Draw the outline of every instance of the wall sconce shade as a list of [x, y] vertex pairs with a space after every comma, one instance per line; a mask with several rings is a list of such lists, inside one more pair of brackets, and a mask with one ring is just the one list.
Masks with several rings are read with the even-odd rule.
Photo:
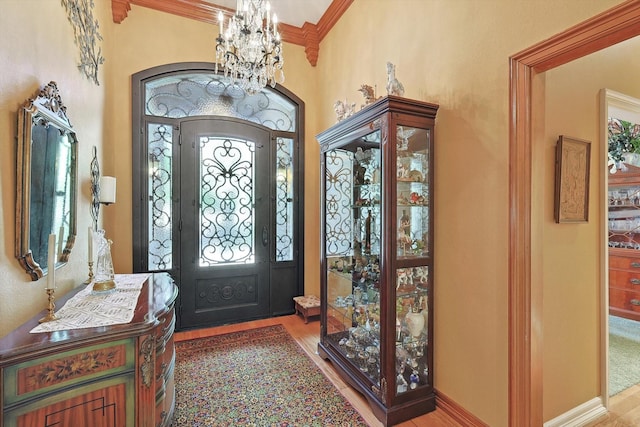
[[99, 202], [107, 205], [116, 202], [116, 178], [109, 176], [101, 176], [99, 182]]

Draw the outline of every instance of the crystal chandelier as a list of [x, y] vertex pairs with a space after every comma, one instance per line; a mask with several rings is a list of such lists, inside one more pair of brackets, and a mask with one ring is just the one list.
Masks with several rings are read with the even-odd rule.
[[281, 38], [277, 28], [277, 17], [275, 13], [271, 16], [271, 7], [269, 1], [259, 0], [237, 0], [237, 6], [235, 14], [229, 18], [225, 26], [223, 12], [218, 12], [218, 18], [220, 31], [216, 41], [216, 73], [220, 64], [224, 69], [224, 75], [231, 78], [232, 82], [238, 85], [251, 95], [261, 91], [268, 83], [272, 88], [278, 83], [284, 83], [283, 60], [281, 48]]

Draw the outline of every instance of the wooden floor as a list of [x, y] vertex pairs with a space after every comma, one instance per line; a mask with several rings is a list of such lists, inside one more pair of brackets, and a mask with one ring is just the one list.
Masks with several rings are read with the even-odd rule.
[[[175, 338], [176, 342], [232, 332], [264, 326], [282, 324], [292, 336], [336, 387], [357, 410], [371, 427], [383, 426], [375, 417], [371, 411], [367, 402], [361, 395], [343, 381], [332, 367], [331, 363], [320, 358], [316, 353], [320, 332], [320, 323], [316, 320], [311, 320], [306, 325], [301, 317], [296, 315], [291, 315], [274, 318], [254, 321], [244, 323], [176, 333]], [[457, 427], [461, 425], [449, 417], [437, 408], [435, 411], [397, 425], [401, 427]]]
[[640, 385], [637, 384], [626, 390], [610, 398], [609, 403], [609, 412], [606, 417], [588, 425], [588, 427], [635, 427], [640, 426]]
[[[282, 324], [292, 336], [337, 388], [359, 412], [371, 427], [383, 426], [372, 413], [366, 400], [350, 386], [343, 382], [330, 363], [322, 359], [316, 354], [320, 325], [317, 320], [312, 320], [306, 325], [298, 315], [286, 316], [212, 328], [175, 333], [175, 341], [181, 341], [221, 334], [258, 327], [278, 324]], [[640, 426], [640, 385], [636, 385], [610, 399], [607, 417], [588, 425], [588, 427], [635, 427]], [[436, 427], [461, 427], [461, 425], [437, 408], [435, 411], [400, 424], [397, 426], [404, 427], [419, 427], [423, 426]]]

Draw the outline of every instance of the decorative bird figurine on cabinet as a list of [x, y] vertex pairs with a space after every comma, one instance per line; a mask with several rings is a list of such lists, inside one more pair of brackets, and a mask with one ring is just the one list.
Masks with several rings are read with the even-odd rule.
[[370, 86], [371, 85], [362, 84], [359, 90], [357, 91], [361, 92], [365, 99], [365, 103], [360, 107], [363, 108], [372, 103], [376, 100], [374, 87]]

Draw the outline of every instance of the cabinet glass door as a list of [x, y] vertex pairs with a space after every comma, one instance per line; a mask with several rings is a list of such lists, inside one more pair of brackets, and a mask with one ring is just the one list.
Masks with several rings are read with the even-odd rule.
[[396, 245], [396, 334], [395, 366], [396, 370], [396, 394], [402, 394], [429, 383], [429, 368], [427, 347], [428, 327], [429, 288], [431, 267], [430, 254], [430, 176], [428, 167], [430, 158], [430, 130], [398, 125], [396, 129], [396, 193], [397, 199], [395, 205], [397, 222]]
[[380, 385], [380, 298], [381, 182], [380, 131], [377, 131], [340, 148], [325, 152], [325, 235], [327, 299], [326, 339], [367, 377], [373, 384]]
[[608, 212], [609, 228], [609, 247], [618, 248], [640, 250], [640, 186], [624, 186], [622, 187], [610, 187], [608, 192], [609, 206]]

